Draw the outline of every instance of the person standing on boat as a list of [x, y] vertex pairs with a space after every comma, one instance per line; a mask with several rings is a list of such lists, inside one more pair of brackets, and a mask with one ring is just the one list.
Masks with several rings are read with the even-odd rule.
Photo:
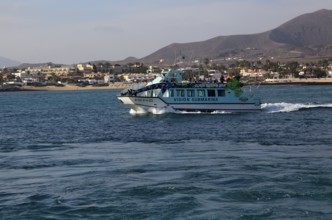
[[223, 74], [222, 74], [220, 78], [220, 83], [224, 83], [224, 79], [225, 81]]

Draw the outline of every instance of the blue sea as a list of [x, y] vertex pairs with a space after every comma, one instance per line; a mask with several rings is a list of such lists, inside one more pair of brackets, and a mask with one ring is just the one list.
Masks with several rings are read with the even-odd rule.
[[261, 97], [263, 110], [257, 113], [234, 113], [216, 112], [211, 114], [201, 113], [159, 112], [155, 114], [133, 114], [115, 98], [119, 90], [53, 91], [7, 92], [0, 93], [0, 219], [173, 219], [332, 219], [332, 86], [275, 85], [251, 87], [256, 96]]

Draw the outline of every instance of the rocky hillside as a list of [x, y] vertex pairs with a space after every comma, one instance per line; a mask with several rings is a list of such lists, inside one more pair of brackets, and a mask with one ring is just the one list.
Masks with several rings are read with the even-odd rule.
[[167, 46], [139, 60], [144, 63], [157, 64], [161, 58], [167, 63], [173, 63], [178, 61], [183, 58], [192, 60], [208, 58], [211, 59], [225, 59], [234, 57], [246, 59], [271, 58], [282, 60], [299, 59], [320, 59], [328, 57], [332, 57], [332, 10], [324, 10], [326, 9], [299, 16], [291, 20], [272, 30], [257, 34], [245, 35], [219, 36], [202, 42], [184, 43], [180, 44], [176, 43]]
[[0, 56], [0, 68], [6, 67], [10, 67], [17, 66], [21, 63], [20, 62], [13, 60], [3, 57]]

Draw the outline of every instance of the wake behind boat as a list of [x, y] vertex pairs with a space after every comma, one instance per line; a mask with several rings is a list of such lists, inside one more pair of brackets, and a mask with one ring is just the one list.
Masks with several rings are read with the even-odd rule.
[[139, 112], [145, 111], [150, 112], [162, 110], [169, 110], [192, 112], [212, 112], [216, 111], [235, 112], [246, 112], [261, 111], [261, 102], [259, 98], [256, 98], [242, 90], [239, 80], [235, 77], [230, 81], [226, 83], [217, 81], [213, 82], [193, 82], [182, 80], [183, 72], [180, 70], [168, 70], [160, 72], [160, 75], [146, 85], [140, 84], [136, 84], [122, 91], [117, 97], [120, 101], [134, 111]]

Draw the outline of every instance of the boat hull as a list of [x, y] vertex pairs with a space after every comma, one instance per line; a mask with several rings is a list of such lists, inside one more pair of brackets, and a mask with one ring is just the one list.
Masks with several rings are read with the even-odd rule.
[[255, 102], [233, 103], [232, 102], [226, 103], [173, 103], [163, 99], [159, 97], [143, 97], [123, 96], [119, 96], [118, 99], [125, 105], [137, 112], [144, 111], [149, 111], [165, 109], [171, 109], [177, 111], [184, 111], [191, 112], [195, 111], [210, 112], [218, 111], [233, 112], [254, 112], [261, 111], [261, 107], [259, 101]]

